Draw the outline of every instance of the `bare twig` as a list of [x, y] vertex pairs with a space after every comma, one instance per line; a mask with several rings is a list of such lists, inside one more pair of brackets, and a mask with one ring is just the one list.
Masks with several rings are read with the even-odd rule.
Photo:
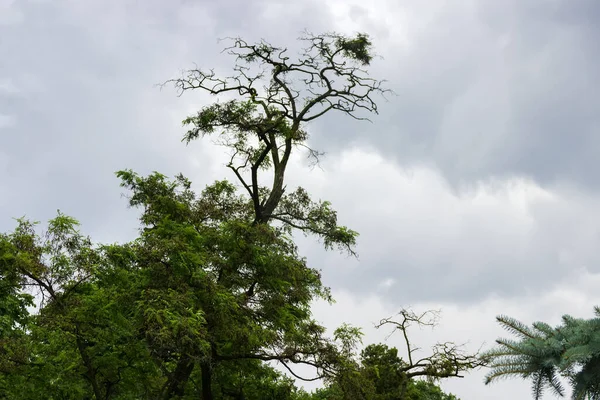
[[429, 310], [417, 315], [412, 311], [403, 309], [396, 316], [400, 316], [400, 320], [396, 320], [392, 317], [385, 318], [375, 325], [377, 329], [386, 326], [392, 326], [394, 330], [387, 336], [388, 338], [395, 332], [400, 331], [404, 339], [408, 355], [408, 363], [402, 369], [408, 378], [423, 376], [433, 379], [453, 377], [463, 377], [462, 373], [485, 365], [479, 356], [479, 352], [472, 354], [464, 353], [463, 346], [450, 342], [438, 343], [432, 347], [432, 355], [421, 358], [415, 361], [413, 357], [414, 353], [421, 349], [413, 347], [408, 335], [408, 328], [413, 325], [421, 327], [435, 327], [438, 322], [440, 314], [440, 310]]

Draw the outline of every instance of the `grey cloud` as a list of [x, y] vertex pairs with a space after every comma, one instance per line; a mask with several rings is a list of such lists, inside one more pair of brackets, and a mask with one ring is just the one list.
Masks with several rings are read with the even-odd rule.
[[[207, 97], [191, 94], [178, 99], [174, 90], [161, 91], [154, 85], [179, 74], [180, 70], [197, 64], [210, 68], [230, 61], [219, 57], [222, 44], [216, 43], [219, 37], [250, 34], [269, 38], [276, 32], [283, 43], [298, 36], [311, 2], [279, 3], [279, 11], [274, 14], [268, 11], [275, 3], [238, 1], [222, 2], [105, 1], [97, 2], [64, 1], [48, 2], [24, 0], [10, 4], [7, 12], [23, 17], [12, 24], [0, 24], [0, 81], [0, 110], [2, 115], [0, 157], [0, 188], [3, 192], [0, 228], [7, 229], [12, 225], [11, 217], [25, 215], [44, 221], [59, 209], [81, 219], [87, 232], [95, 233], [102, 240], [121, 240], [129, 238], [135, 233], [135, 213], [128, 211], [113, 173], [118, 169], [132, 168], [144, 174], [156, 170], [172, 175], [181, 171], [201, 182], [205, 180], [210, 166], [210, 147], [199, 145], [186, 148], [179, 140], [183, 132], [179, 122]], [[311, 22], [313, 29], [326, 21], [325, 12]]]
[[599, 199], [597, 195], [585, 194], [571, 187], [555, 186], [548, 192], [528, 181], [492, 181], [456, 193], [441, 174], [427, 168], [401, 170], [389, 162], [373, 161], [373, 154], [352, 152], [323, 162], [328, 182], [318, 187], [304, 182], [316, 196], [330, 200], [338, 211], [341, 222], [361, 233], [358, 242], [359, 261], [332, 253], [323, 256], [318, 246], [310, 240], [301, 238], [301, 245], [312, 265], [323, 270], [324, 281], [339, 290], [344, 289], [360, 297], [377, 293], [395, 306], [431, 301], [471, 304], [494, 295], [509, 299], [527, 293], [540, 293], [585, 271], [592, 274], [600, 273], [600, 257], [597, 252], [600, 221]]
[[[26, 214], [41, 221], [53, 215], [57, 208], [82, 220], [85, 230], [101, 241], [129, 239], [135, 232], [135, 213], [127, 210], [113, 171], [129, 167], [144, 173], [157, 170], [170, 175], [182, 171], [199, 184], [215, 176], [211, 146], [196, 144], [187, 148], [178, 142], [183, 131], [178, 122], [207, 98], [192, 94], [178, 99], [172, 90], [159, 91], [154, 85], [197, 63], [201, 66], [227, 69], [229, 61], [219, 55], [218, 37], [240, 35], [252, 40], [264, 38], [286, 46], [306, 27], [317, 32], [334, 29], [333, 16], [317, 2], [234, 1], [220, 2], [58, 1], [22, 1], [12, 3], [10, 12], [23, 16], [19, 22], [0, 25], [0, 113], [13, 123], [0, 126], [0, 202], [3, 211], [0, 226], [3, 231], [12, 225], [11, 217]], [[404, 165], [435, 165], [454, 186], [490, 176], [529, 175], [548, 186], [558, 179], [592, 186], [596, 183], [598, 100], [594, 83], [598, 73], [596, 2], [555, 2], [555, 8], [530, 0], [498, 3], [482, 1], [476, 10], [465, 6], [438, 10], [412, 9], [406, 19], [382, 24], [367, 7], [351, 9], [351, 18], [374, 35], [386, 60], [375, 62], [373, 75], [388, 78], [399, 96], [390, 98], [373, 124], [357, 124], [354, 120], [333, 115], [311, 126], [315, 146], [336, 153], [353, 141], [367, 143]], [[370, 198], [364, 188], [340, 187], [331, 197], [347, 224], [361, 232], [361, 266], [349, 260], [343, 262], [307, 248], [317, 266], [344, 264], [342, 269], [326, 269], [326, 282], [365, 293], [389, 278], [395, 279], [394, 300], [434, 298], [472, 299], [484, 296], [492, 287], [507, 296], [524, 287], [512, 284], [510, 278], [542, 286], [567, 273], [568, 266], [584, 264], [593, 269], [597, 260], [592, 251], [597, 223], [594, 198], [573, 216], [567, 208], [536, 210], [537, 231], [520, 239], [511, 231], [504, 231], [502, 217], [484, 233], [478, 219], [461, 221], [456, 225], [469, 233], [439, 232], [436, 224], [420, 224], [408, 214], [373, 214], [359, 207]], [[381, 197], [400, 201], [403, 193], [394, 193], [395, 182], [387, 182]], [[408, 44], [398, 36], [393, 23], [407, 24]], [[572, 217], [579, 225], [555, 220], [560, 213]], [[581, 204], [588, 197], [576, 195], [568, 199]], [[396, 16], [393, 1], [385, 13]], [[560, 255], [570, 253], [571, 261], [559, 261]]]
[[381, 105], [381, 114], [372, 127], [361, 127], [340, 118], [336, 124], [315, 125], [315, 145], [330, 150], [335, 149], [340, 140], [352, 140], [373, 145], [403, 165], [419, 162], [439, 166], [454, 185], [494, 176], [526, 175], [545, 185], [560, 181], [575, 181], [583, 187], [597, 189], [599, 184], [598, 136], [600, 97], [597, 87], [600, 80], [600, 33], [596, 19], [600, 14], [600, 3], [593, 1], [555, 1], [522, 0], [503, 2], [476, 2], [474, 6], [447, 4], [437, 9], [431, 4], [402, 4], [412, 11], [412, 19], [396, 22], [407, 32], [408, 44], [395, 32], [388, 38], [374, 38], [386, 60], [377, 63], [372, 75], [388, 79], [398, 96]]

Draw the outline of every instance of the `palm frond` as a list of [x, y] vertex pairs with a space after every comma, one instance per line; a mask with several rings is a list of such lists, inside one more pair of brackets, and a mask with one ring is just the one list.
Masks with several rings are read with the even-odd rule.
[[529, 339], [538, 338], [535, 334], [528, 326], [513, 318], [502, 315], [496, 317], [497, 321], [501, 324], [503, 328], [516, 335], [526, 339], [529, 338]]

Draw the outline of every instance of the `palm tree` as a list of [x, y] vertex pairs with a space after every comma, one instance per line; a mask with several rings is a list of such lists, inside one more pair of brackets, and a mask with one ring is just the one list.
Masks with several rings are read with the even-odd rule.
[[595, 318], [587, 320], [574, 318], [568, 315], [562, 316], [562, 324], [554, 328], [544, 322], [536, 322], [529, 327], [514, 319], [506, 316], [500, 316], [496, 319], [503, 327], [516, 336], [516, 340], [504, 339], [496, 340], [497, 346], [481, 355], [491, 368], [484, 383], [488, 384], [499, 379], [514, 376], [518, 376], [524, 379], [531, 379], [533, 396], [536, 400], [540, 400], [546, 388], [560, 396], [564, 396], [564, 390], [559, 377], [566, 378], [572, 389], [572, 400], [600, 400], [600, 308], [595, 306]]

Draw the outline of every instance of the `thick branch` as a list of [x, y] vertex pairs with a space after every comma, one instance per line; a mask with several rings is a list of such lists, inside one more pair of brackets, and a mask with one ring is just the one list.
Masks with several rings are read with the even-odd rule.
[[[279, 354], [269, 354], [265, 353], [261, 354], [254, 353], [242, 354], [237, 354], [215, 355], [215, 359], [221, 361], [248, 359], [260, 360], [265, 362], [272, 361], [277, 361], [283, 365], [294, 377], [304, 381], [315, 381], [334, 374], [334, 372], [327, 367], [326, 363], [308, 359], [305, 357], [317, 357], [318, 351], [287, 350]], [[286, 364], [290, 362], [296, 364], [301, 364], [311, 366], [322, 372], [313, 378], [305, 378], [298, 375]]]

